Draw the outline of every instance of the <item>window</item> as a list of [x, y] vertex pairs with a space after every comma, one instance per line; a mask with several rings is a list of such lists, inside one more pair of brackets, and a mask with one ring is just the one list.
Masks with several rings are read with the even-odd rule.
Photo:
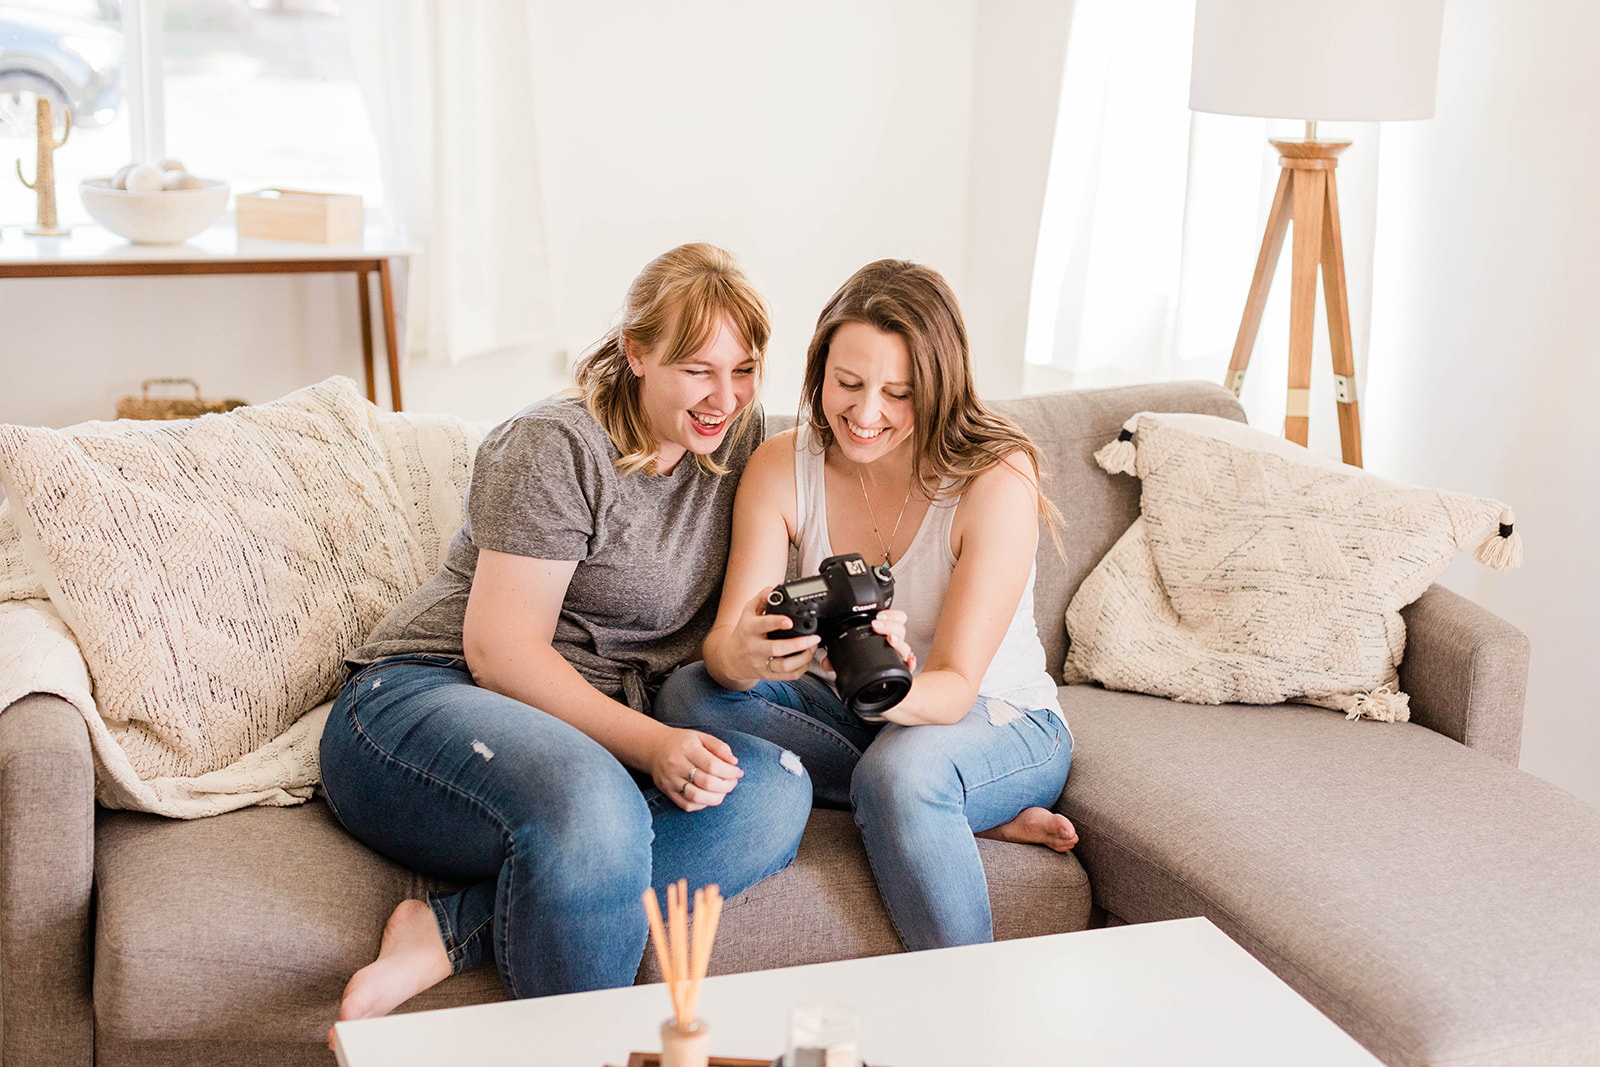
[[[4, 74], [8, 67], [21, 68], [20, 40], [8, 37], [6, 19], [51, 25], [42, 35], [62, 43], [90, 40], [107, 57], [104, 78], [116, 81], [92, 113], [73, 106], [74, 130], [67, 144], [55, 153], [58, 210], [64, 224], [89, 222], [74, 191], [78, 180], [109, 175], [133, 156], [132, 133], [141, 117], [153, 126], [151, 142], [199, 176], [227, 180], [236, 193], [270, 185], [360, 194], [369, 206], [382, 204], [378, 153], [346, 45], [340, 0], [40, 0], [14, 5], [0, 1], [0, 135], [31, 178], [34, 158], [34, 100], [39, 92], [53, 92], [35, 78]], [[32, 222], [34, 194], [15, 180], [14, 167], [4, 159], [11, 181], [0, 180], [0, 224]], [[137, 14], [160, 29], [144, 56], [125, 56], [124, 10], [137, 6]], [[125, 85], [125, 70], [138, 68], [140, 57], [147, 69], [160, 69], [159, 99], [145, 99]], [[95, 126], [81, 127], [84, 113], [98, 120]]]
[[27, 0], [18, 3], [0, 2], [0, 160], [0, 224], [31, 224], [36, 216], [35, 193], [17, 180], [15, 158], [30, 181], [36, 178], [36, 100], [41, 96], [50, 99], [58, 138], [64, 126], [63, 110], [71, 108], [72, 128], [67, 141], [53, 156], [59, 217], [64, 225], [89, 221], [74, 191], [80, 180], [114, 172], [130, 156], [123, 73], [125, 55], [117, 0]]

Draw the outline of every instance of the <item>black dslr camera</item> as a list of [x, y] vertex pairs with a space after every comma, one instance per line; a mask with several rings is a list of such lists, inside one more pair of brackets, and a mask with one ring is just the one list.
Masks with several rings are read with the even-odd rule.
[[892, 605], [894, 582], [888, 566], [869, 567], [858, 553], [828, 557], [820, 563], [818, 575], [779, 584], [767, 597], [766, 614], [784, 614], [792, 620], [792, 630], [772, 632], [774, 639], [820, 633], [836, 678], [837, 689], [848, 708], [866, 722], [882, 722], [884, 712], [901, 701], [910, 690], [913, 679], [904, 662], [885, 637], [870, 628], [875, 613]]

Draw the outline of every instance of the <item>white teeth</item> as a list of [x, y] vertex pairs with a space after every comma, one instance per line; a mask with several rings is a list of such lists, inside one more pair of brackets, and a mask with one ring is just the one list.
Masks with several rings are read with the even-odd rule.
[[717, 416], [708, 416], [692, 411], [688, 414], [699, 424], [707, 428], [712, 428], [720, 426], [726, 419], [727, 415]]
[[872, 439], [882, 434], [886, 428], [880, 428], [869, 430], [857, 426], [846, 418], [846, 424], [852, 434], [861, 439]]

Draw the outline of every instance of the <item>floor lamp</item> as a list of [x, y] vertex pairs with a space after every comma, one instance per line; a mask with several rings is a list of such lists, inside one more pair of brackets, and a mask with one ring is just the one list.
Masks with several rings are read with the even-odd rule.
[[1287, 229], [1292, 221], [1289, 363], [1285, 437], [1303, 446], [1307, 443], [1317, 275], [1322, 274], [1344, 463], [1361, 466], [1360, 421], [1334, 170], [1338, 156], [1351, 142], [1317, 140], [1316, 121], [1364, 121], [1430, 118], [1433, 113], [1444, 0], [1196, 0], [1190, 107], [1197, 111], [1306, 121], [1303, 140], [1272, 140], [1282, 168], [1225, 384], [1239, 395]]

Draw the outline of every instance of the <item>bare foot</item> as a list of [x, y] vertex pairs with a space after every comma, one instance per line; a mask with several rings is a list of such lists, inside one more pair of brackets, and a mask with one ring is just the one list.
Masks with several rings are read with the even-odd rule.
[[[340, 1008], [339, 1021], [348, 1021], [385, 1015], [400, 1004], [449, 976], [452, 969], [432, 909], [423, 900], [407, 899], [399, 904], [386, 922], [377, 959], [355, 973], [345, 987]], [[330, 1028], [327, 1041], [331, 1050], [334, 1040], [334, 1030]]]
[[1008, 822], [977, 835], [983, 837], [1016, 843], [1044, 845], [1058, 852], [1069, 852], [1078, 842], [1079, 838], [1074, 826], [1065, 816], [1042, 807], [1029, 807]]

